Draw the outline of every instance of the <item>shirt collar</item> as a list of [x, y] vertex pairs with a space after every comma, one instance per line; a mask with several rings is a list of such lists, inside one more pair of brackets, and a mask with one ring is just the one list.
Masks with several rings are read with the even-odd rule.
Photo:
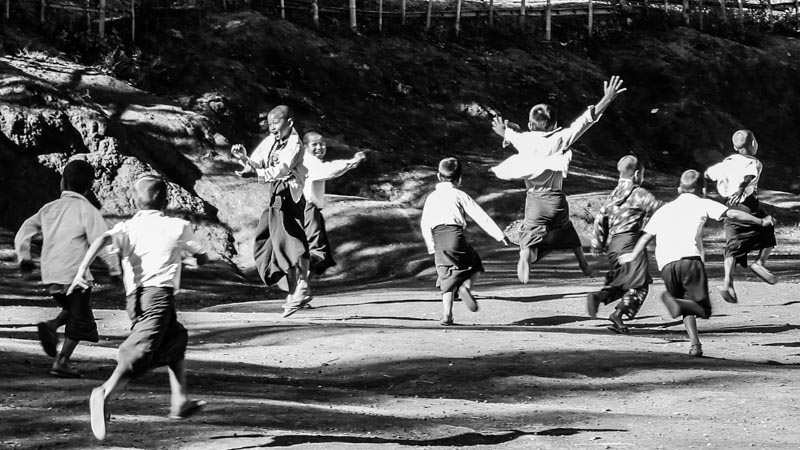
[[149, 216], [162, 215], [163, 215], [162, 211], [158, 210], [140, 210], [135, 213], [133, 217]]
[[435, 187], [438, 191], [438, 189], [442, 189], [455, 188], [455, 186], [452, 182], [448, 181], [442, 181], [438, 183], [437, 183]]
[[86, 197], [76, 192], [68, 190], [63, 190], [60, 197], [61, 198], [69, 197], [74, 198], [81, 199], [87, 201]]

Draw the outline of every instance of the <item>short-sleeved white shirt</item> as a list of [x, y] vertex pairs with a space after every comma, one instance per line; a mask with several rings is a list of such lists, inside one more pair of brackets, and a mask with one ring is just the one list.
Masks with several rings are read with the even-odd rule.
[[721, 203], [692, 194], [683, 193], [675, 200], [666, 204], [656, 211], [646, 226], [643, 231], [656, 237], [656, 245], [655, 256], [660, 271], [668, 264], [686, 257], [698, 256], [704, 259], [704, 251], [702, 239], [702, 229], [707, 219], [722, 220], [728, 208]]
[[119, 223], [106, 233], [112, 238], [112, 251], [118, 251], [122, 264], [124, 284], [128, 295], [134, 293], [138, 287], [171, 287], [177, 290], [180, 284], [181, 266], [183, 254], [188, 253], [193, 255], [205, 253], [204, 248], [197, 240], [188, 221], [182, 219], [164, 216], [160, 211], [152, 210], [138, 211], [130, 220]]

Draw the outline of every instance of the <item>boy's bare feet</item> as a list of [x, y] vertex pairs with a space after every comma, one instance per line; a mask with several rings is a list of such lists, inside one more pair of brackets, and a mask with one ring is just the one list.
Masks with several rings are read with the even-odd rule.
[[440, 320], [439, 324], [443, 326], [449, 326], [454, 324], [452, 316], [449, 317], [444, 317]]
[[587, 310], [588, 314], [591, 318], [595, 318], [601, 301], [599, 292], [592, 292], [587, 295]]
[[479, 308], [478, 304], [472, 294], [470, 289], [462, 285], [458, 291], [461, 299], [469, 310], [473, 312], [477, 312]]
[[690, 349], [689, 354], [690, 356], [695, 357], [702, 357], [703, 353], [702, 346], [701, 344], [693, 344]]
[[624, 323], [621, 318], [620, 311], [616, 310], [610, 314], [608, 318], [612, 323], [612, 325], [608, 327], [608, 329], [617, 333], [622, 334], [629, 334], [629, 329]]
[[758, 262], [754, 262], [749, 266], [750, 270], [756, 274], [760, 278], [764, 281], [773, 286], [777, 281], [776, 277], [767, 269], [763, 265]]
[[101, 386], [94, 389], [93, 390], [90, 397], [90, 410], [91, 426], [93, 434], [99, 440], [104, 440], [106, 436], [106, 428], [107, 416], [105, 413], [105, 389]]
[[180, 407], [172, 410], [169, 415], [168, 418], [175, 420], [181, 420], [186, 419], [198, 413], [205, 407], [207, 403], [201, 400], [189, 400]]
[[82, 373], [69, 364], [69, 361], [62, 357], [58, 357], [54, 363], [50, 371], [51, 375], [62, 378], [82, 378]]
[[738, 297], [735, 290], [732, 286], [721, 286], [719, 288], [719, 292], [724, 301], [728, 302], [733, 304], [738, 303]]
[[517, 272], [519, 281], [523, 284], [527, 284], [529, 282], [530, 270], [530, 249], [526, 248], [520, 250], [520, 255], [517, 268]]

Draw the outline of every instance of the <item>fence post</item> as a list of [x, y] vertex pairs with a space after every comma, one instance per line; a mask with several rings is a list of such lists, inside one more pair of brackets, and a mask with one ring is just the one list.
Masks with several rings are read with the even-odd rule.
[[592, 38], [593, 30], [593, 4], [592, 0], [588, 0], [588, 36]]
[[772, 4], [771, 0], [767, 0], [767, 12], [769, 24], [769, 27], [770, 31], [774, 31], [774, 17], [772, 8]]
[[494, 0], [490, 0], [489, 3], [489, 27], [493, 27], [494, 6]]
[[40, 22], [43, 26], [45, 22], [45, 20], [46, 0], [41, 0], [40, 3]]
[[428, 0], [426, 19], [425, 32], [429, 31], [431, 24], [432, 3], [432, 0]]
[[100, 0], [99, 11], [99, 30], [98, 34], [100, 39], [103, 39], [105, 35], [106, 1], [107, 0]]
[[689, 26], [690, 22], [690, 7], [689, 0], [683, 0], [682, 14], [683, 16], [684, 22], [686, 26]]
[[357, 33], [356, 7], [356, 0], [349, 0], [349, 7], [350, 17], [349, 17], [351, 32]]
[[521, 28], [524, 29], [525, 18], [526, 12], [526, 0], [521, 0], [520, 13], [520, 20], [519, 18]]
[[668, 13], [669, 7], [668, 1], [670, 0], [664, 0], [664, 5], [665, 17]]
[[382, 32], [383, 16], [383, 0], [379, 0], [378, 5], [378, 28], [379, 32]]
[[318, 0], [313, 0], [312, 3], [312, 20], [314, 24], [314, 26], [318, 28], [319, 26], [319, 11]]
[[280, 0], [280, 3], [281, 19], [285, 20], [286, 19], [285, 8], [285, 0]]
[[739, 20], [740, 26], [740, 30], [743, 34], [744, 32], [744, 15], [743, 4], [743, 0], [738, 0]]
[[406, 21], [406, 0], [402, 0], [401, 3], [401, 25], [405, 25]]
[[458, 38], [460, 33], [460, 22], [461, 16], [462, 0], [458, 0], [457, 3], [455, 28], [456, 38]]
[[6, 0], [5, 3], [5, 17], [6, 19], [10, 19], [10, 1], [12, 0]]
[[701, 30], [702, 31], [704, 26], [703, 21], [703, 16], [704, 12], [703, 9], [704, 5], [703, 4], [703, 0], [699, 0], [698, 10], [699, 14], [699, 30]]
[[136, 32], [135, 33], [136, 25], [135, 4], [135, 0], [131, 0], [131, 38], [132, 42], [135, 42]]
[[547, 0], [546, 7], [546, 15], [545, 20], [546, 18], [545, 31], [545, 39], [548, 43], [551, 39], [551, 29], [552, 11], [552, 7], [551, 0]]
[[728, 23], [727, 11], [726, 0], [719, 0], [721, 8], [721, 16], [724, 24], [727, 25]]

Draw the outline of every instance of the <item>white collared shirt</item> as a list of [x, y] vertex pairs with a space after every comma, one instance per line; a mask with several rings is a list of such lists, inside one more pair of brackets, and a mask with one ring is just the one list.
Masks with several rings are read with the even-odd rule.
[[300, 138], [294, 127], [286, 138], [286, 142], [279, 151], [277, 165], [271, 165], [267, 160], [271, 149], [276, 140], [273, 134], [269, 134], [256, 148], [249, 158], [259, 165], [256, 168], [257, 175], [269, 181], [283, 179], [287, 179], [289, 184], [293, 200], [298, 203], [302, 195], [307, 174], [307, 170], [303, 163], [304, 155]]
[[508, 127], [505, 131], [504, 145], [513, 145], [519, 155], [514, 155], [493, 169], [502, 179], [524, 179], [528, 189], [543, 190], [561, 190], [571, 158], [571, 153], [567, 155], [569, 148], [593, 125], [603, 116], [595, 116], [594, 106], [591, 106], [582, 114], [567, 128], [560, 128], [550, 131], [536, 131], [518, 132]]
[[481, 228], [498, 241], [502, 241], [505, 236], [503, 232], [482, 207], [475, 202], [469, 195], [458, 189], [450, 182], [441, 182], [436, 185], [435, 190], [426, 198], [421, 219], [421, 230], [429, 254], [434, 253], [433, 228], [440, 225], [456, 225], [466, 228], [465, 214], [473, 219]]
[[307, 151], [304, 156], [304, 164], [308, 171], [308, 173], [303, 193], [307, 201], [312, 203], [321, 209], [325, 206], [325, 194], [326, 180], [332, 179], [340, 176], [357, 166], [355, 159], [345, 160], [324, 161]]
[[746, 185], [742, 198], [752, 195], [756, 191], [762, 168], [761, 162], [753, 156], [737, 154], [733, 154], [725, 159], [721, 162], [708, 168], [706, 172], [707, 177], [717, 182], [717, 189], [720, 195], [727, 198], [731, 196], [737, 192], [747, 176], [755, 177]]
[[648, 234], [654, 235], [656, 239], [656, 246], [655, 255], [659, 270], [668, 264], [686, 257], [698, 256], [704, 259], [704, 251], [702, 239], [702, 230], [705, 223], [708, 218], [719, 221], [724, 218], [728, 208], [721, 203], [689, 193], [681, 193], [678, 198], [664, 205], [655, 212], [643, 231]]
[[[82, 195], [72, 191], [63, 191], [59, 199], [46, 204], [39, 211], [24, 222], [15, 236], [15, 250], [19, 260], [31, 260], [31, 239], [41, 233], [43, 241], [41, 255], [41, 275], [43, 283], [69, 285], [75, 277], [82, 260], [92, 242], [109, 229], [99, 211]], [[110, 256], [104, 248], [100, 254], [113, 274], [120, 272], [115, 258]], [[84, 279], [92, 280], [91, 273], [88, 269]]]
[[177, 218], [164, 216], [161, 211], [151, 210], [144, 210], [136, 213], [131, 219], [117, 224], [106, 234], [112, 238], [111, 250], [118, 253], [122, 263], [124, 284], [128, 295], [134, 293], [138, 287], [171, 287], [177, 290], [180, 284], [182, 254], [198, 255], [205, 253], [205, 249], [196, 238], [188, 221]]

